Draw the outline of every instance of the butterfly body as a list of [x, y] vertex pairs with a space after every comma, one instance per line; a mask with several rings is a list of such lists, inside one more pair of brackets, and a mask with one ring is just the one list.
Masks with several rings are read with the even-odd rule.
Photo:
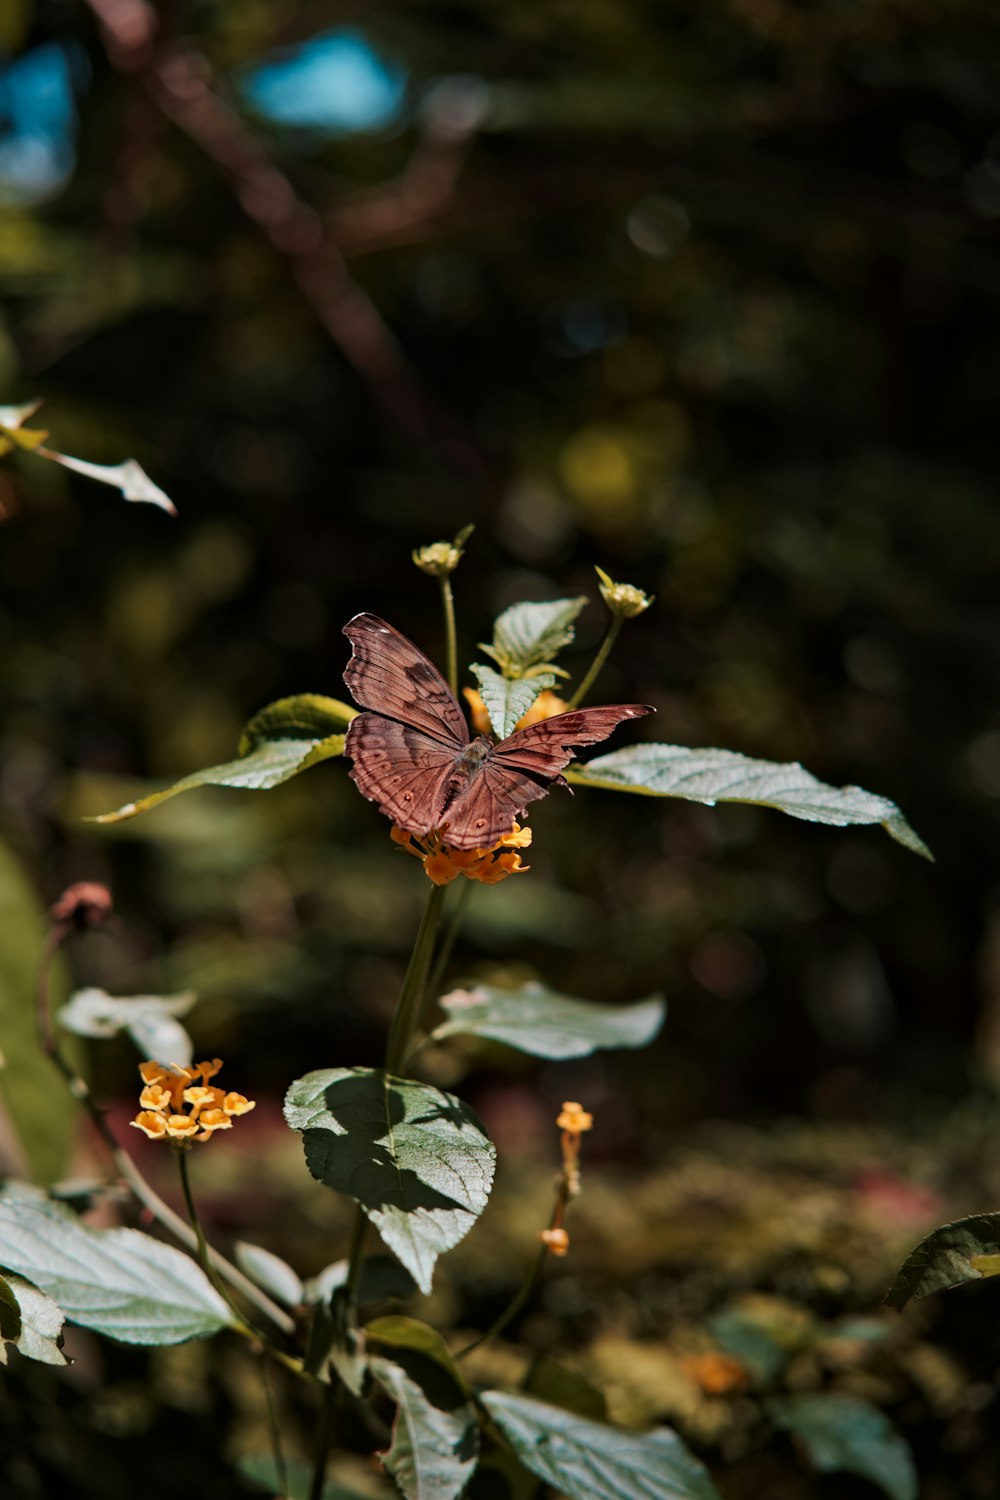
[[521, 729], [498, 743], [483, 735], [471, 739], [464, 715], [441, 674], [413, 643], [375, 615], [359, 614], [343, 628], [354, 649], [343, 678], [364, 712], [349, 725], [344, 753], [353, 761], [350, 775], [364, 795], [401, 828], [422, 837], [437, 830], [448, 847], [465, 850], [490, 846], [508, 831], [529, 802], [545, 796], [553, 784], [566, 784], [560, 774], [578, 747], [602, 742], [621, 721], [653, 711], [643, 705], [619, 705], [573, 710]]

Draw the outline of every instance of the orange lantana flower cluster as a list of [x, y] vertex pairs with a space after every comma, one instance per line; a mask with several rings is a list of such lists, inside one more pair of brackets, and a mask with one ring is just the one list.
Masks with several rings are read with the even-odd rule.
[[167, 1066], [151, 1060], [138, 1065], [144, 1086], [140, 1095], [141, 1112], [130, 1123], [152, 1139], [170, 1139], [176, 1142], [208, 1140], [216, 1131], [232, 1128], [233, 1117], [247, 1113], [255, 1108], [255, 1102], [238, 1093], [224, 1091], [208, 1082], [222, 1069], [222, 1060], [217, 1058], [191, 1067]]
[[489, 848], [458, 850], [448, 847], [444, 841], [446, 834], [431, 833], [421, 838], [395, 826], [391, 829], [391, 839], [423, 861], [425, 875], [436, 885], [442, 886], [461, 876], [487, 884], [496, 884], [513, 874], [526, 871], [529, 867], [522, 863], [519, 850], [529, 846], [532, 838], [531, 830], [514, 822], [512, 829]]

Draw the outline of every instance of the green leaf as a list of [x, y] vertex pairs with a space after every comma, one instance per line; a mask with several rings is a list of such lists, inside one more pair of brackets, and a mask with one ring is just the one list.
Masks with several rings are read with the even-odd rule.
[[[394, 1257], [378, 1254], [364, 1257], [359, 1275], [356, 1300], [359, 1304], [374, 1303], [391, 1298], [408, 1298], [414, 1296], [418, 1290], [410, 1274]], [[338, 1288], [346, 1284], [350, 1262], [345, 1258], [331, 1264], [305, 1283], [304, 1292], [306, 1302], [328, 1300]]]
[[[312, 1464], [305, 1460], [291, 1457], [286, 1458], [283, 1474], [272, 1455], [241, 1457], [237, 1462], [238, 1473], [249, 1482], [267, 1492], [272, 1497], [279, 1495], [285, 1500], [310, 1500], [313, 1469]], [[322, 1500], [371, 1500], [371, 1491], [363, 1493], [345, 1487], [332, 1480], [326, 1480], [322, 1490]]]
[[547, 603], [519, 603], [505, 610], [495, 621], [492, 645], [482, 647], [500, 667], [504, 676], [517, 677], [525, 675], [531, 668], [548, 663], [574, 638], [574, 622], [587, 601], [585, 596], [555, 600]]
[[284, 1114], [291, 1128], [303, 1132], [307, 1166], [315, 1178], [358, 1201], [386, 1244], [410, 1272], [421, 1291], [429, 1291], [436, 1258], [463, 1238], [485, 1207], [493, 1178], [496, 1153], [475, 1114], [457, 1098], [430, 1086], [369, 1069], [326, 1069], [310, 1073], [290, 1086]]
[[281, 1303], [289, 1307], [299, 1306], [305, 1299], [305, 1288], [296, 1271], [280, 1257], [266, 1249], [241, 1240], [234, 1247], [235, 1260], [242, 1270], [259, 1286]]
[[836, 788], [818, 781], [798, 763], [778, 763], [759, 760], [721, 749], [690, 749], [678, 746], [647, 743], [624, 748], [597, 758], [565, 774], [570, 783], [699, 802], [712, 807], [718, 802], [740, 802], [772, 807], [796, 818], [837, 826], [881, 824], [892, 838], [912, 851], [932, 860], [933, 856], [890, 800], [852, 786]]
[[344, 748], [344, 735], [339, 734], [316, 740], [301, 738], [278, 738], [262, 741], [251, 751], [238, 759], [193, 773], [167, 788], [126, 804], [115, 810], [86, 820], [97, 823], [116, 823], [140, 814], [183, 792], [207, 786], [220, 786], [246, 790], [269, 790], [323, 760], [341, 755]]
[[476, 1464], [479, 1450], [479, 1429], [467, 1382], [440, 1333], [418, 1320], [400, 1315], [376, 1319], [365, 1327], [365, 1339], [373, 1357], [369, 1364], [378, 1381], [399, 1406], [391, 1447], [383, 1462], [407, 1500], [454, 1500], [464, 1488]]
[[524, 1466], [571, 1500], [678, 1500], [718, 1500], [718, 1495], [705, 1467], [693, 1456], [676, 1433], [664, 1426], [647, 1433], [624, 1431], [571, 1414], [532, 1398], [489, 1390], [480, 1398]]
[[765, 1403], [767, 1414], [777, 1426], [788, 1431], [801, 1442], [813, 1464], [823, 1472], [846, 1472], [862, 1477], [883, 1490], [893, 1500], [917, 1500], [917, 1478], [909, 1446], [882, 1411], [865, 1400], [837, 1393], [794, 1394], [775, 1398]]
[[132, 1229], [91, 1230], [66, 1209], [39, 1196], [8, 1195], [0, 1199], [0, 1265], [22, 1274], [56, 1301], [70, 1320], [124, 1343], [163, 1345], [211, 1335], [232, 1322], [232, 1315], [199, 1266], [185, 1254]]
[[275, 740], [301, 739], [318, 743], [342, 733], [357, 714], [358, 710], [338, 700], [315, 694], [300, 694], [273, 702], [254, 715], [242, 731], [238, 748], [238, 756], [245, 757], [264, 743]]
[[577, 1000], [555, 993], [539, 983], [530, 982], [510, 990], [481, 985], [470, 991], [455, 991], [439, 1000], [448, 1019], [432, 1033], [432, 1040], [439, 1041], [450, 1036], [464, 1034], [485, 1037], [539, 1057], [561, 1060], [586, 1056], [600, 1049], [645, 1047], [658, 1034], [667, 1010], [663, 999], [655, 996], [627, 1006], [612, 1006]]
[[537, 1355], [521, 1387], [525, 1394], [583, 1417], [603, 1423], [607, 1418], [607, 1402], [605, 1396], [583, 1376], [546, 1355]]
[[490, 667], [474, 663], [469, 668], [476, 676], [481, 694], [488, 713], [494, 734], [501, 739], [506, 739], [514, 730], [519, 720], [529, 709], [543, 690], [552, 688], [556, 682], [556, 676], [550, 672], [515, 680], [503, 676]]
[[19, 1313], [20, 1328], [13, 1342], [23, 1356], [38, 1362], [55, 1366], [65, 1366], [68, 1362], [60, 1347], [65, 1318], [62, 1309], [51, 1298], [20, 1276], [12, 1274], [6, 1284], [8, 1290], [15, 1298]]
[[[37, 898], [11, 853], [0, 843], [0, 983], [0, 1037], [2, 1041], [0, 1084], [3, 1105], [14, 1125], [8, 1132], [23, 1148], [25, 1160], [12, 1164], [17, 1173], [46, 1182], [57, 1180], [65, 1170], [78, 1109], [58, 1071], [39, 1046], [35, 1016], [35, 986], [39, 956], [47, 927]], [[56, 961], [53, 988], [64, 994], [62, 962]]]
[[57, 1014], [58, 1021], [66, 1029], [78, 1035], [110, 1039], [124, 1030], [132, 1039], [142, 1058], [185, 1067], [192, 1062], [193, 1043], [178, 1018], [188, 1013], [198, 998], [192, 991], [170, 996], [113, 997], [97, 987], [76, 991]]
[[911, 1298], [919, 1299], [964, 1283], [997, 1274], [999, 1267], [992, 1263], [1000, 1253], [1000, 1213], [967, 1216], [939, 1227], [918, 1244], [901, 1267], [884, 1301], [901, 1310]]

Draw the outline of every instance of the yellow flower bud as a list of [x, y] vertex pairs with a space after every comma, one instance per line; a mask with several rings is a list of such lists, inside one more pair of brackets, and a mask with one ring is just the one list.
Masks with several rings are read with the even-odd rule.
[[567, 1254], [570, 1243], [567, 1231], [562, 1228], [550, 1228], [540, 1232], [538, 1236], [539, 1241], [554, 1255], [561, 1257]]
[[654, 602], [654, 598], [632, 584], [615, 582], [600, 567], [594, 568], [600, 580], [599, 586], [601, 595], [606, 605], [612, 613], [623, 618], [632, 618], [644, 612]]
[[578, 1134], [591, 1129], [593, 1124], [593, 1115], [583, 1110], [578, 1102], [568, 1101], [563, 1103], [562, 1111], [556, 1121], [558, 1128], [572, 1134]]
[[471, 525], [459, 532], [452, 542], [440, 541], [415, 550], [412, 554], [412, 560], [419, 569], [429, 576], [439, 578], [448, 576], [457, 568], [464, 552], [464, 545], [474, 529]]

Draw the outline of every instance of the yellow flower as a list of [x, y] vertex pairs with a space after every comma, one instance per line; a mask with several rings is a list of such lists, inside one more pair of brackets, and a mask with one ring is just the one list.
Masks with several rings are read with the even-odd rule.
[[225, 1095], [222, 1107], [224, 1112], [227, 1116], [234, 1115], [241, 1115], [252, 1111], [256, 1106], [256, 1101], [250, 1100], [241, 1094], [235, 1092], [231, 1092]]
[[567, 1231], [561, 1227], [545, 1229], [538, 1234], [539, 1241], [553, 1254], [561, 1257], [567, 1254], [570, 1243]]
[[601, 595], [612, 614], [628, 619], [636, 617], [650, 607], [654, 600], [641, 589], [633, 585], [612, 580], [609, 575], [600, 568], [596, 567]]
[[[569, 705], [550, 690], [546, 689], [538, 697], [529, 709], [517, 722], [515, 730], [521, 729], [567, 711]], [[466, 686], [462, 691], [469, 706], [470, 716], [473, 728], [478, 734], [489, 735], [492, 731], [491, 721], [484, 701], [478, 690]]]
[[216, 1130], [232, 1128], [233, 1117], [247, 1113], [255, 1107], [255, 1102], [236, 1092], [226, 1092], [208, 1082], [222, 1069], [222, 1060], [217, 1058], [196, 1064], [193, 1068], [167, 1067], [154, 1061], [147, 1061], [138, 1066], [144, 1085], [140, 1097], [141, 1111], [131, 1124], [142, 1131], [151, 1139], [170, 1138], [178, 1142], [209, 1139]]
[[183, 1091], [183, 1100], [190, 1105], [192, 1115], [197, 1115], [208, 1106], [217, 1104], [222, 1097], [222, 1091], [215, 1088], [203, 1086], [192, 1086]]
[[198, 1140], [207, 1140], [215, 1130], [232, 1128], [232, 1120], [224, 1109], [214, 1108], [205, 1110], [199, 1116], [197, 1122], [201, 1132], [197, 1137]]
[[166, 1111], [172, 1102], [172, 1095], [170, 1090], [159, 1083], [150, 1083], [141, 1091], [139, 1103], [144, 1110]]
[[464, 687], [462, 691], [469, 707], [472, 726], [477, 734], [488, 735], [492, 733], [492, 727], [488, 712], [481, 694], [475, 689], [471, 687]]
[[578, 1102], [568, 1101], [563, 1103], [562, 1110], [556, 1121], [557, 1127], [571, 1134], [578, 1134], [591, 1129], [593, 1125], [593, 1116], [584, 1110]]
[[451, 882], [461, 873], [458, 867], [444, 850], [440, 850], [427, 856], [424, 861], [424, 870], [429, 879], [437, 886], [442, 886]]
[[551, 690], [545, 689], [538, 697], [532, 705], [516, 724], [516, 731], [534, 724], [568, 711], [568, 704]]

